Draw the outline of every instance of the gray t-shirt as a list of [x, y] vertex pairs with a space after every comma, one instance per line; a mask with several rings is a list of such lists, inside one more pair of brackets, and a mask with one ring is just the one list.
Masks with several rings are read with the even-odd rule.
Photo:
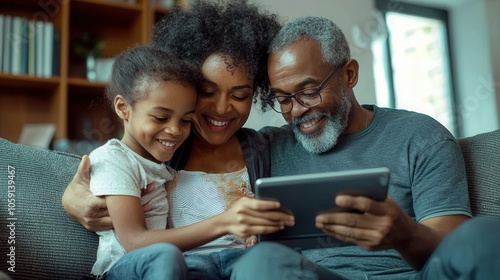
[[[289, 126], [278, 128], [265, 128], [261, 130], [270, 140], [271, 158], [271, 176], [287, 175], [381, 167], [387, 167], [391, 170], [389, 189], [389, 195], [399, 204], [403, 211], [416, 221], [420, 221], [437, 216], [459, 214], [471, 216], [464, 163], [459, 145], [454, 137], [440, 124], [429, 116], [413, 112], [364, 105], [365, 108], [375, 112], [373, 120], [368, 127], [354, 134], [340, 138], [336, 146], [330, 151], [320, 154], [312, 154], [306, 151], [295, 138], [293, 132]], [[304, 250], [303, 255], [316, 263], [351, 279], [410, 279], [416, 272], [405, 262], [396, 250], [367, 251], [356, 245], [336, 248]]]
[[[91, 163], [91, 172], [90, 189], [94, 195], [98, 196], [105, 195], [122, 195], [139, 197], [142, 205], [149, 204], [151, 208], [144, 213], [146, 225], [148, 230], [164, 230], [166, 227], [169, 207], [166, 195], [165, 182], [172, 180], [172, 174], [163, 163], [157, 163], [144, 158], [136, 153], [122, 142], [116, 139], [112, 139], [102, 146], [96, 149], [89, 155]], [[97, 253], [97, 259], [92, 270], [92, 274], [96, 275], [100, 275], [110, 269], [114, 263], [120, 259], [126, 252], [120, 243], [113, 229], [96, 232], [99, 236], [99, 245]], [[155, 189], [151, 192], [141, 197], [141, 189], [145, 189], [150, 183], [154, 183]]]

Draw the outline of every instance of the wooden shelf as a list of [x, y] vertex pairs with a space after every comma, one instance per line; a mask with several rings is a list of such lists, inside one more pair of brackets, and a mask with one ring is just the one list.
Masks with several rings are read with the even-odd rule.
[[81, 18], [85, 18], [90, 21], [99, 20], [104, 19], [108, 21], [116, 21], [123, 22], [129, 20], [130, 18], [138, 16], [142, 11], [142, 6], [139, 4], [132, 4], [116, 2], [111, 2], [100, 0], [73, 0], [70, 2], [72, 15]]
[[[89, 132], [95, 141], [102, 141], [118, 136], [121, 124], [107, 102], [105, 95], [106, 83], [85, 80], [85, 63], [75, 55], [72, 49], [76, 40], [84, 34], [91, 34], [103, 41], [105, 45], [101, 53], [101, 57], [111, 57], [134, 45], [147, 43], [150, 39], [152, 26], [159, 18], [169, 13], [169, 9], [152, 6], [151, 0], [138, 0], [131, 4], [127, 1], [97, 0], [0, 0], [0, 14], [13, 17], [22, 17], [28, 20], [43, 21], [51, 21], [58, 32], [59, 43], [59, 76], [47, 78], [32, 76], [0, 73], [0, 137], [17, 142], [21, 128], [27, 123], [48, 122], [57, 124], [56, 139], [65, 138], [77, 140], [89, 138], [84, 132], [89, 127], [103, 133], [98, 134]], [[113, 124], [113, 129], [108, 129], [107, 122]]]
[[58, 77], [45, 78], [32, 76], [20, 75], [16, 75], [10, 74], [0, 73], [0, 84], [3, 88], [18, 89], [23, 88], [21, 89], [42, 90], [52, 90], [57, 88], [60, 84], [60, 78]]
[[87, 80], [83, 78], [68, 78], [68, 92], [71, 93], [82, 93], [97, 94], [103, 94], [106, 86], [106, 83], [96, 82], [92, 82]]
[[[15, 9], [30, 10], [34, 10], [43, 11], [40, 5], [39, 1], [29, 0], [1, 0], [0, 3], [0, 7], [4, 7], [2, 6], [9, 7]], [[53, 2], [51, 6], [54, 7], [53, 4], [60, 6], [57, 2]], [[4, 14], [3, 10], [1, 13]]]

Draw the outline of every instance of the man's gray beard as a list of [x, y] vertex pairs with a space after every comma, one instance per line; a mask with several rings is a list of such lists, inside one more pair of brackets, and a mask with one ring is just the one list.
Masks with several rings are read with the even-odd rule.
[[[351, 109], [352, 105], [347, 95], [347, 91], [341, 90], [339, 93], [341, 97], [341, 105], [333, 112], [315, 112], [305, 116], [294, 119], [292, 123], [293, 130], [296, 138], [309, 153], [319, 154], [325, 152], [333, 148], [337, 143], [339, 137], [347, 126], [349, 113]], [[303, 134], [297, 124], [321, 117], [325, 117], [327, 122], [323, 129], [312, 134]]]

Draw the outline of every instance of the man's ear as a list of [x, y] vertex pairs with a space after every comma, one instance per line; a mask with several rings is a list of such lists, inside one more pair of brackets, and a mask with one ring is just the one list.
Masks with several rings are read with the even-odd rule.
[[125, 121], [128, 120], [128, 119], [130, 112], [131, 109], [129, 105], [123, 96], [119, 95], [117, 95], [114, 100], [114, 106], [116, 114], [123, 120]]
[[346, 72], [345, 79], [345, 85], [349, 88], [354, 88], [358, 81], [359, 67], [359, 66], [358, 62], [354, 59], [350, 59], [346, 64], [344, 67]]

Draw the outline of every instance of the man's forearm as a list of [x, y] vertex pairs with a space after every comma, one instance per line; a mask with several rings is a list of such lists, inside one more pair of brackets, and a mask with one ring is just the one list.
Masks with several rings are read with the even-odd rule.
[[437, 233], [428, 227], [423, 225], [417, 224], [416, 229], [414, 233], [411, 238], [401, 244], [396, 248], [405, 261], [416, 270], [420, 270], [424, 265], [427, 260], [437, 247], [444, 237], [443, 235]]
[[412, 232], [412, 236], [400, 244], [396, 248], [404, 259], [415, 269], [418, 270], [422, 268], [428, 259], [447, 235], [467, 219], [469, 217], [462, 215], [452, 215], [448, 216], [444, 216], [432, 218], [421, 222], [422, 223], [414, 223], [415, 226]]

